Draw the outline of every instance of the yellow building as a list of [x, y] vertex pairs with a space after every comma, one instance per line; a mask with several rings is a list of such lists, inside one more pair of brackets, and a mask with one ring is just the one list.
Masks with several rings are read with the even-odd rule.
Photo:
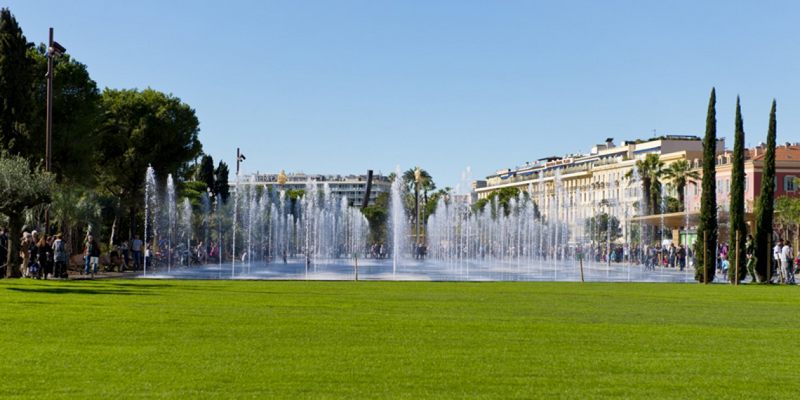
[[[495, 191], [508, 187], [514, 187], [527, 192], [538, 205], [541, 213], [547, 220], [569, 224], [573, 237], [582, 236], [584, 221], [602, 212], [612, 215], [623, 221], [641, 213], [636, 208], [641, 198], [641, 185], [634, 172], [636, 161], [642, 159], [648, 154], [658, 154], [666, 166], [675, 161], [685, 159], [692, 160], [702, 156], [702, 141], [696, 136], [674, 136], [670, 135], [649, 140], [626, 141], [616, 146], [611, 138], [602, 144], [595, 145], [588, 154], [575, 154], [562, 157], [547, 157], [519, 167], [501, 170], [482, 181], [474, 182], [473, 187], [478, 199], [485, 198]], [[724, 149], [724, 141], [717, 142], [717, 151]], [[627, 224], [624, 224], [623, 239], [627, 234]]]

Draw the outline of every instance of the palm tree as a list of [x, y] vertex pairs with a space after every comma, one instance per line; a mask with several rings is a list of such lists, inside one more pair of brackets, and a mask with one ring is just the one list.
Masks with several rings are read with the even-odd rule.
[[697, 171], [693, 171], [688, 160], [683, 159], [674, 162], [665, 169], [663, 176], [670, 181], [677, 191], [677, 196], [682, 209], [685, 209], [685, 195], [684, 190], [687, 184], [695, 180], [700, 179], [700, 175]]
[[[645, 210], [649, 214], [655, 214], [657, 209], [661, 192], [661, 185], [659, 180], [664, 174], [664, 162], [660, 160], [659, 155], [651, 153], [646, 155], [644, 159], [636, 160], [635, 169], [638, 174], [641, 183]], [[626, 178], [630, 179], [633, 175], [633, 169], [626, 174]]]
[[431, 175], [423, 169], [417, 167], [408, 170], [404, 172], [402, 177], [406, 190], [410, 193], [413, 189], [413, 217], [416, 225], [417, 237], [417, 241], [419, 241], [420, 228], [418, 218], [419, 220], [419, 196], [420, 188], [425, 189], [424, 197], [427, 203], [427, 191], [435, 188]]

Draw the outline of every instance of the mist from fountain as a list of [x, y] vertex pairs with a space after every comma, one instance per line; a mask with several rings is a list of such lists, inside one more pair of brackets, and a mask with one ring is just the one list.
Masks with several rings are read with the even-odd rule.
[[[586, 237], [595, 237], [586, 221], [591, 218], [585, 197], [597, 197], [563, 185], [560, 173], [540, 177], [510, 199], [494, 196], [479, 209], [471, 203], [467, 194], [441, 193], [434, 212], [430, 216], [423, 215], [423, 243], [411, 247], [411, 226], [405, 200], [409, 196], [401, 178], [391, 184], [385, 234], [373, 232], [376, 238], [384, 237], [388, 243], [369, 243], [370, 225], [360, 209], [351, 205], [346, 198], [335, 194], [330, 186], [309, 180], [301, 191], [276, 185], [268, 189], [254, 181], [232, 185], [231, 200], [224, 202], [222, 196], [203, 193], [193, 202], [186, 198], [176, 201], [177, 187], [171, 176], [166, 177], [161, 203], [154, 170], [148, 169], [145, 181], [145, 239], [158, 253], [155, 266], [164, 277], [198, 276], [196, 271], [209, 271], [205, 277], [223, 278], [223, 263], [229, 262], [232, 277], [266, 279], [346, 279], [354, 274], [355, 265], [360, 257], [363, 279], [522, 280], [579, 280], [577, 251], [584, 252]], [[650, 278], [632, 275], [629, 267], [627, 278], [609, 264], [590, 262], [586, 266], [588, 276], [595, 279], [624, 281]], [[621, 205], [608, 203], [608, 214], [615, 217]], [[207, 264], [200, 250], [210, 249], [212, 265]], [[603, 239], [607, 253], [611, 253], [612, 236]], [[173, 268], [171, 254], [181, 255], [181, 262]], [[619, 190], [612, 182], [608, 190]], [[461, 178], [468, 179], [468, 169]], [[385, 252], [375, 250], [385, 246]]]
[[[157, 203], [157, 192], [155, 172], [152, 166], [148, 165], [146, 172], [145, 182], [144, 221], [144, 234], [142, 239], [144, 243], [149, 243], [151, 235], [151, 231], [155, 226], [157, 211], [156, 205]], [[143, 274], [146, 275], [149, 261], [147, 257], [144, 257], [143, 262]]]
[[390, 250], [392, 255], [392, 273], [395, 277], [403, 255], [408, 251], [408, 240], [409, 228], [408, 219], [403, 201], [402, 173], [398, 165], [396, 169], [396, 177], [391, 186], [391, 190], [389, 220], [392, 242], [392, 246]]
[[171, 271], [173, 258], [173, 245], [175, 230], [177, 209], [175, 189], [173, 177], [170, 173], [167, 178], [165, 205], [167, 210], [167, 247], [168, 251], [166, 252], [167, 258], [168, 272]]

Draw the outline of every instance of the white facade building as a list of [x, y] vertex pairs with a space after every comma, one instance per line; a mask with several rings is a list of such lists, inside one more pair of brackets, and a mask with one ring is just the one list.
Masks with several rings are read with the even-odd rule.
[[[319, 185], [320, 189], [327, 184], [332, 194], [347, 198], [349, 205], [362, 206], [367, 184], [367, 175], [333, 175], [294, 173], [287, 174], [282, 171], [277, 174], [265, 174], [259, 173], [243, 175], [239, 178], [239, 185], [255, 185], [278, 191], [283, 190], [296, 190], [305, 189], [308, 183]], [[388, 193], [391, 189], [391, 183], [388, 178], [379, 174], [373, 174], [369, 201], [371, 205], [380, 193]], [[231, 188], [235, 187], [236, 183], [232, 181]]]

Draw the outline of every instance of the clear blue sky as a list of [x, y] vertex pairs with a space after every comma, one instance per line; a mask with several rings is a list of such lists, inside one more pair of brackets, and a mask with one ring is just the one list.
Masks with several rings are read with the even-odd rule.
[[610, 136], [619, 140], [649, 137], [652, 133], [703, 134], [709, 90], [717, 86], [719, 133], [731, 142], [736, 94], [741, 94], [748, 145], [765, 140], [770, 101], [778, 99], [778, 142], [800, 140], [800, 6], [794, 1], [391, 1], [59, 1], [6, 1], [31, 42], [45, 42], [49, 25], [55, 27], [56, 37], [76, 59], [85, 63], [101, 88], [153, 88], [174, 94], [195, 108], [201, 123], [201, 138], [206, 152], [233, 164], [237, 145], [248, 156], [242, 171], [301, 171], [317, 173], [359, 173], [369, 168], [388, 173], [398, 165], [405, 169], [417, 164], [429, 170], [441, 187], [458, 185], [464, 168], [471, 165], [473, 178], [548, 155], [582, 151]]

